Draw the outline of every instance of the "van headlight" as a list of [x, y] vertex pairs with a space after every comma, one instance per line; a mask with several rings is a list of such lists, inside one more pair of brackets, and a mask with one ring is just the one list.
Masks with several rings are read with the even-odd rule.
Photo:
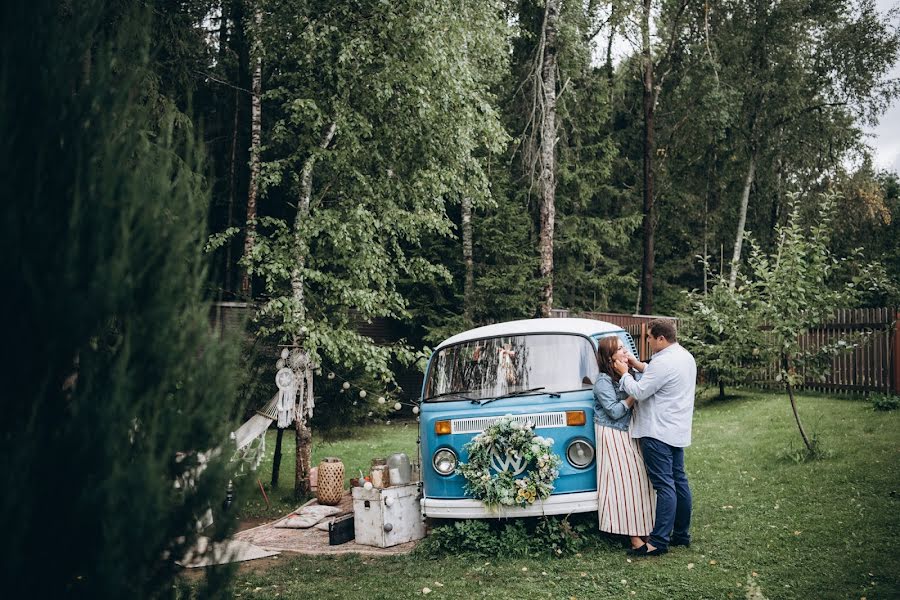
[[566, 451], [566, 456], [569, 462], [576, 468], [583, 468], [591, 464], [594, 459], [595, 449], [588, 441], [581, 439], [577, 439], [569, 444]]
[[441, 476], [449, 476], [455, 471], [457, 464], [457, 456], [450, 448], [443, 448], [436, 451], [433, 456], [433, 467]]

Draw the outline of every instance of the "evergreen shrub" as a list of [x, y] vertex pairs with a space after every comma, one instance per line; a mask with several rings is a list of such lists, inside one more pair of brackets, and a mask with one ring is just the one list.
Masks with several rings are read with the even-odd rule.
[[[213, 540], [224, 538], [232, 523], [218, 512], [229, 475], [228, 433], [236, 426], [235, 345], [210, 333], [203, 252], [209, 187], [190, 121], [157, 94], [148, 28], [153, 15], [142, 2], [6, 2], [0, 8], [0, 117], [4, 210], [0, 240], [4, 286], [12, 308], [3, 312], [3, 329], [12, 347], [2, 365], [4, 409], [0, 425], [1, 484], [0, 525], [7, 549], [0, 567], [0, 583], [7, 598], [115, 598], [172, 596], [177, 568], [174, 562], [197, 540], [197, 520], [212, 507], [215, 524], [202, 532]], [[218, 449], [202, 471], [200, 453]], [[217, 570], [207, 592], [224, 582]]]

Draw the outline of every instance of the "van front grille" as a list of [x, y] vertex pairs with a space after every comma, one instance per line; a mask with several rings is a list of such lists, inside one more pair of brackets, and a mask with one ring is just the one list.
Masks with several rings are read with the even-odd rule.
[[[535, 429], [561, 427], [566, 425], [566, 412], [551, 412], [549, 413], [541, 413], [517, 415], [512, 416], [512, 419], [523, 424], [528, 423], [532, 423]], [[497, 416], [472, 418], [462, 419], [455, 419], [451, 421], [451, 433], [457, 434], [480, 433], [504, 416], [502, 414]]]

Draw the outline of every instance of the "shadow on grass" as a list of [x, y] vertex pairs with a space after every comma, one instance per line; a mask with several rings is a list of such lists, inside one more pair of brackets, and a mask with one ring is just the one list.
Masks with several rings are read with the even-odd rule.
[[696, 395], [695, 400], [695, 407], [699, 408], [717, 406], [724, 406], [743, 401], [752, 400], [758, 397], [762, 392], [758, 390], [745, 390], [729, 389], [724, 396], [720, 396], [717, 388], [713, 387], [700, 388]]

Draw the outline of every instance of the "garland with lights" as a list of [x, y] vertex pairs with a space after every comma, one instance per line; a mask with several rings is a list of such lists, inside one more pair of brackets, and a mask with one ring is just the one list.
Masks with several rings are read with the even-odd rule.
[[[539, 499], [544, 500], [552, 494], [562, 460], [552, 449], [553, 439], [535, 436], [533, 423], [522, 423], [508, 415], [499, 419], [463, 447], [469, 453], [469, 461], [458, 466], [457, 470], [466, 480], [465, 491], [489, 506], [516, 506], [527, 507]], [[514, 464], [521, 468], [516, 472], [510, 471], [509, 467]], [[526, 473], [524, 477], [516, 478], [521, 471]]]
[[[396, 394], [400, 394], [400, 389], [383, 389], [380, 393], [374, 392], [355, 382], [356, 377], [336, 370], [324, 370], [318, 367], [314, 373], [321, 378], [322, 385], [317, 388], [321, 395], [317, 395], [317, 402], [326, 402], [330, 399], [346, 398], [354, 407], [360, 404], [368, 404], [371, 408], [365, 418], [379, 422], [383, 419], [386, 424], [391, 424], [391, 412], [401, 411], [405, 407], [409, 407], [418, 420], [419, 408], [418, 402], [401, 401], [396, 398]], [[325, 389], [332, 385], [336, 387], [326, 394]]]

